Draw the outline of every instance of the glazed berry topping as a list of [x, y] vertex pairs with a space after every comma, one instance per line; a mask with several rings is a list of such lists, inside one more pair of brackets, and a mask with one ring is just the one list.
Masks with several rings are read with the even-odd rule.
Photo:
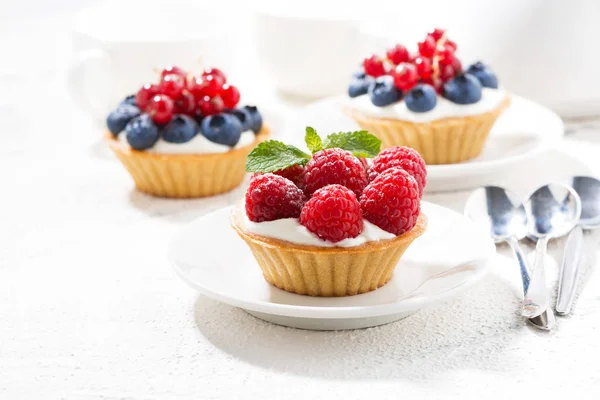
[[164, 76], [159, 84], [159, 89], [161, 93], [169, 97], [174, 100], [178, 99], [181, 95], [185, 87], [185, 82], [184, 78], [180, 75], [176, 74], [168, 74]]
[[242, 126], [239, 120], [231, 114], [219, 113], [219, 114], [207, 116], [202, 121], [200, 130], [202, 135], [212, 142], [228, 146], [233, 147], [239, 142], [242, 131]]
[[213, 97], [208, 96], [204, 96], [198, 100], [197, 105], [197, 110], [201, 116], [208, 116], [217, 114], [223, 112], [225, 107], [222, 100], [219, 96]]
[[418, 76], [422, 79], [426, 79], [430, 78], [433, 72], [433, 68], [432, 63], [430, 59], [422, 56], [418, 56], [414, 61], [414, 65], [415, 65]]
[[332, 184], [340, 184], [350, 189], [359, 197], [368, 181], [365, 169], [360, 161], [353, 154], [348, 151], [337, 148], [331, 148], [318, 151], [313, 156], [306, 165], [304, 175], [305, 193], [310, 196], [317, 190], [325, 186]]
[[251, 116], [250, 123], [250, 129], [256, 134], [258, 134], [261, 130], [263, 125], [263, 121], [262, 116], [258, 110], [256, 106], [247, 105], [242, 108]]
[[184, 90], [180, 96], [174, 101], [174, 114], [184, 114], [190, 116], [195, 116], [196, 105], [196, 101], [193, 95], [188, 91]]
[[456, 76], [456, 73], [452, 65], [440, 65], [440, 68], [439, 77], [444, 83], [452, 79]]
[[348, 88], [348, 93], [350, 97], [355, 97], [366, 94], [370, 85], [374, 78], [364, 73], [364, 71], [359, 71], [353, 75], [353, 77]]
[[233, 108], [239, 103], [240, 99], [240, 93], [236, 87], [225, 83], [222, 87], [220, 93], [220, 97], [221, 97], [226, 108]]
[[402, 92], [395, 86], [393, 78], [387, 75], [376, 78], [369, 86], [368, 93], [372, 102], [375, 106], [382, 107], [389, 105], [396, 102], [402, 98]]
[[110, 113], [107, 118], [106, 123], [109, 130], [114, 136], [116, 136], [125, 129], [126, 125], [134, 118], [140, 115], [140, 111], [137, 107], [127, 104], [122, 104]]
[[401, 63], [393, 70], [392, 75], [395, 86], [399, 89], [403, 91], [408, 91], [418, 83], [418, 74], [415, 65], [407, 63]]
[[436, 42], [440, 40], [444, 34], [445, 32], [445, 30], [444, 29], [436, 28], [434, 30], [429, 33], [429, 35], [433, 37], [433, 38]]
[[166, 66], [161, 72], [161, 80], [165, 78], [167, 75], [174, 74], [178, 75], [185, 80], [186, 76], [186, 72], [182, 69], [176, 66]]
[[175, 115], [167, 125], [162, 130], [161, 135], [164, 140], [171, 143], [184, 143], [190, 141], [198, 133], [198, 126], [195, 120], [188, 116], [184, 115]]
[[158, 140], [160, 136], [160, 132], [158, 128], [151, 119], [148, 114], [143, 114], [135, 118], [126, 125], [125, 132], [126, 138], [129, 144], [133, 149], [140, 150], [144, 150], [153, 146]]
[[419, 42], [418, 41], [418, 46], [419, 54], [423, 56], [428, 57], [430, 58], [434, 56], [436, 49], [436, 40], [431, 35], [427, 35], [423, 41]]
[[156, 124], [165, 124], [169, 122], [173, 116], [174, 107], [174, 103], [172, 99], [166, 95], [162, 94], [159, 94], [152, 97], [145, 110], [152, 119]]
[[225, 83], [227, 80], [227, 79], [225, 75], [220, 69], [214, 68], [211, 67], [206, 69], [202, 72], [201, 76], [204, 77], [211, 75], [217, 76], [220, 77]]
[[289, 180], [281, 176], [270, 173], [254, 176], [251, 180], [245, 196], [245, 208], [246, 214], [251, 221], [258, 222], [271, 221], [286, 218], [298, 218], [306, 200], [304, 193]]
[[240, 122], [242, 126], [242, 132], [244, 132], [251, 129], [252, 117], [249, 111], [244, 108], [238, 108], [240, 109], [235, 109], [227, 110], [227, 112], [236, 117]]
[[452, 48], [456, 53], [457, 48], [457, 44], [454, 42], [450, 40], [446, 40], [445, 44], [446, 46]]
[[123, 99], [119, 105], [119, 106], [126, 105], [131, 105], [137, 107], [136, 99], [135, 101], [136, 95], [134, 94], [132, 94]]
[[189, 91], [193, 94], [196, 99], [200, 99], [206, 96], [212, 97], [219, 95], [220, 92], [225, 81], [220, 76], [216, 75], [205, 75], [207, 76], [198, 77], [191, 80], [188, 86]]
[[449, 100], [457, 104], [472, 104], [478, 102], [482, 96], [482, 86], [479, 80], [474, 76], [468, 73], [464, 73], [455, 77], [455, 78], [444, 84], [443, 96]]
[[354, 192], [346, 187], [336, 184], [332, 184], [324, 187], [316, 191], [304, 206], [300, 216], [300, 223], [310, 231], [322, 239], [335, 243], [345, 239], [357, 237], [362, 231], [363, 227], [363, 220], [361, 208]]
[[454, 48], [445, 44], [438, 54], [439, 56], [439, 63], [443, 65], [452, 65], [455, 59]]
[[371, 56], [363, 60], [363, 66], [365, 73], [375, 78], [384, 75], [386, 71], [383, 59], [375, 55]]
[[408, 109], [414, 112], [426, 112], [431, 110], [436, 107], [437, 101], [437, 94], [435, 89], [431, 85], [425, 84], [419, 84], [409, 91], [404, 100]]
[[160, 90], [157, 84], [144, 84], [139, 90], [136, 95], [135, 101], [140, 110], [145, 111], [148, 104], [152, 98], [156, 95], [160, 93]]
[[466, 72], [475, 76], [479, 81], [483, 87], [494, 88], [498, 88], [498, 84], [497, 79], [493, 71], [486, 66], [482, 62], [477, 62], [472, 65], [468, 67]]
[[384, 230], [399, 236], [412, 229], [416, 224], [420, 211], [420, 198], [418, 185], [415, 179], [406, 171], [398, 166], [386, 170], [375, 178], [365, 189], [360, 199], [360, 203], [364, 218]]
[[372, 182], [378, 175], [387, 170], [394, 167], [399, 167], [410, 173], [415, 179], [418, 185], [419, 195], [422, 196], [424, 188], [426, 184], [427, 171], [425, 162], [418, 152], [411, 148], [403, 146], [395, 146], [384, 150], [374, 158], [372, 166], [369, 171], [369, 178]]
[[409, 62], [410, 55], [406, 47], [400, 44], [396, 44], [393, 48], [389, 49], [386, 53], [388, 60], [395, 65], [405, 62]]

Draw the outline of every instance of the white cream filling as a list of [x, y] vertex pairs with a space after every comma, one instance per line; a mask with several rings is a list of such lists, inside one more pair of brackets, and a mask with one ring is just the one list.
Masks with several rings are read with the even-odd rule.
[[[162, 137], [151, 148], [144, 150], [148, 152], [164, 154], [196, 154], [219, 153], [224, 153], [233, 149], [228, 146], [212, 142], [206, 138], [199, 132], [189, 141], [184, 143], [173, 143], [165, 141]], [[239, 142], [232, 148], [235, 149], [251, 145], [255, 140], [256, 136], [251, 129], [242, 133]], [[126, 137], [125, 130], [118, 135], [119, 141], [129, 146]]]
[[345, 239], [335, 243], [320, 239], [319, 237], [312, 233], [295, 218], [291, 218], [262, 222], [259, 223], [250, 221], [246, 214], [243, 205], [237, 208], [237, 218], [245, 231], [261, 236], [282, 240], [297, 244], [324, 247], [352, 247], [359, 246], [365, 243], [383, 240], [394, 239], [396, 235], [383, 230], [377, 226], [363, 219], [363, 231], [357, 237]]
[[450, 117], [462, 117], [482, 114], [493, 110], [499, 106], [506, 97], [506, 91], [501, 88], [497, 89], [483, 88], [481, 100], [473, 104], [463, 105], [454, 103], [440, 96], [437, 97], [437, 104], [432, 110], [420, 113], [412, 111], [408, 109], [404, 100], [392, 104], [384, 107], [378, 107], [373, 104], [367, 94], [352, 98], [348, 98], [347, 102], [347, 106], [360, 112], [365, 115], [377, 118], [390, 118], [418, 123], [423, 122], [427, 122]]

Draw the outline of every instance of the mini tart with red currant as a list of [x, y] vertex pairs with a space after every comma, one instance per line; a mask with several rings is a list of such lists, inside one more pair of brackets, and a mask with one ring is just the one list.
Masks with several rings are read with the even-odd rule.
[[400, 43], [387, 51], [385, 57], [373, 55], [363, 60], [363, 68], [354, 75], [348, 89], [349, 98], [344, 109], [360, 126], [381, 138], [384, 148], [399, 145], [415, 148], [423, 157], [428, 164], [449, 164], [463, 162], [479, 155], [496, 120], [510, 104], [510, 95], [498, 85], [497, 77], [489, 67], [478, 61], [465, 69], [456, 54], [457, 44], [449, 39], [445, 30], [436, 29], [426, 35], [425, 39], [418, 43], [418, 53], [412, 54]]
[[238, 107], [240, 96], [239, 91], [227, 82], [225, 75], [216, 68], [207, 69], [199, 76], [193, 76], [176, 67], [167, 67], [162, 71], [159, 83], [144, 85], [136, 95], [127, 96], [107, 118], [107, 128], [106, 141], [130, 174], [139, 190], [155, 196], [181, 198], [204, 197], [226, 192], [240, 185], [245, 175], [245, 157], [259, 143], [269, 137], [269, 128], [265, 125], [257, 108], [253, 106]]
[[[374, 290], [386, 284], [392, 277], [395, 268], [405, 251], [426, 230], [427, 218], [420, 211], [421, 194], [426, 183], [425, 163], [413, 149], [398, 146], [379, 153], [381, 141], [365, 131], [331, 134], [323, 141], [312, 128], [307, 128], [306, 143], [312, 154], [308, 154], [293, 146], [271, 140], [260, 143], [247, 157], [246, 170], [253, 173], [243, 204], [234, 209], [231, 219], [232, 227], [250, 248], [267, 282], [281, 289], [298, 294], [323, 297], [356, 295]], [[361, 160], [374, 158], [366, 163]]]

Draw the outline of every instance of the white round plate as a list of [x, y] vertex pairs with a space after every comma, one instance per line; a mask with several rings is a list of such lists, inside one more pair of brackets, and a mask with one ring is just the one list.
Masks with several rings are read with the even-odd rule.
[[400, 261], [390, 282], [381, 288], [369, 293], [354, 296], [331, 298], [303, 296], [283, 291], [267, 283], [246, 244], [230, 226], [231, 208], [226, 208], [204, 216], [188, 225], [174, 239], [169, 248], [169, 261], [181, 278], [204, 295], [240, 308], [257, 317], [277, 324], [305, 329], [326, 330], [353, 329], [380, 325], [403, 318], [424, 307], [456, 295], [478, 280], [486, 270], [488, 261], [495, 253], [495, 245], [488, 236], [461, 214], [434, 204], [422, 202], [422, 210], [427, 215], [429, 223], [426, 232], [412, 244]]
[[[500, 116], [493, 128], [482, 154], [475, 159], [459, 164], [435, 165], [428, 166], [428, 173], [426, 191], [431, 192], [458, 190], [482, 186], [493, 183], [510, 172], [515, 172], [521, 163], [533, 158], [559, 140], [564, 133], [564, 126], [560, 118], [552, 111], [538, 104], [512, 94], [512, 102], [508, 109]], [[304, 126], [312, 126], [324, 136], [329, 133], [359, 129], [357, 124], [342, 112], [342, 105], [347, 99], [343, 96], [337, 96], [315, 102], [304, 108], [288, 126], [285, 140], [303, 148]]]

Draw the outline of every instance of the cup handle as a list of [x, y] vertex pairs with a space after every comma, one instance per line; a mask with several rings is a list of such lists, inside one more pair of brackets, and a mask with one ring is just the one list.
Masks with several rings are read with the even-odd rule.
[[94, 101], [95, 97], [86, 92], [86, 84], [85, 86], [86, 73], [91, 67], [108, 58], [107, 54], [103, 51], [99, 49], [91, 49], [79, 53], [73, 61], [67, 70], [66, 83], [68, 93], [81, 109], [97, 120], [103, 120], [103, 115], [104, 111], [101, 105]]

